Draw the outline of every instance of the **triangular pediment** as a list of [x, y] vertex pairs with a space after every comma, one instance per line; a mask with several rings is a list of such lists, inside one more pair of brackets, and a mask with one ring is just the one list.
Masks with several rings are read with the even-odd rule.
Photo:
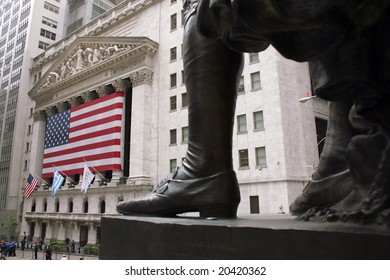
[[104, 71], [108, 66], [116, 63], [120, 63], [124, 60], [128, 60], [141, 54], [146, 55], [146, 54], [153, 55], [157, 50], [159, 44], [145, 37], [89, 37], [80, 37], [76, 39], [59, 55], [57, 59], [30, 91], [29, 95], [33, 100], [40, 97], [46, 93], [54, 89], [65, 86], [70, 83], [74, 83], [81, 79], [100, 71]]

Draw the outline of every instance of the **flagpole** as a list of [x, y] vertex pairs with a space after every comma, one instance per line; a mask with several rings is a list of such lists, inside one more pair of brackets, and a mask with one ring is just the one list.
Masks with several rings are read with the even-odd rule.
[[28, 172], [34, 175], [34, 176], [39, 178], [40, 180], [44, 182], [48, 185], [50, 184], [45, 180], [40, 177], [34, 173], [30, 171]]
[[83, 159], [88, 166], [90, 167], [97, 173], [106, 181], [108, 180], [98, 171], [85, 160], [85, 158], [83, 158]]
[[59, 172], [60, 172], [67, 178], [75, 184], [76, 182], [65, 174], [65, 173], [58, 168], [54, 165], [53, 164], [51, 165], [59, 170]]

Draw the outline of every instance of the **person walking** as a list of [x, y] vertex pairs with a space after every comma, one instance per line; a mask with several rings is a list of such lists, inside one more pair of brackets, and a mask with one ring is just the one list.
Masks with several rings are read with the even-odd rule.
[[46, 260], [52, 260], [52, 251], [50, 247], [50, 245], [49, 245], [46, 250], [45, 256], [46, 258]]

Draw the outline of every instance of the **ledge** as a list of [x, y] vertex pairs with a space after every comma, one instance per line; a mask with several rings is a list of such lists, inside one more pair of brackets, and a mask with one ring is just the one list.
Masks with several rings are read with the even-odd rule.
[[260, 215], [221, 220], [211, 220], [185, 217], [179, 218], [138, 217], [132, 216], [102, 217], [101, 224], [101, 242], [100, 259], [109, 260], [121, 260], [132, 259], [136, 260], [199, 259], [226, 259], [247, 260], [251, 259], [286, 260], [302, 260], [306, 259], [321, 260], [362, 259], [390, 259], [390, 229], [378, 227], [366, 227], [348, 224], [332, 223], [319, 223], [298, 221], [291, 215], [274, 215]]

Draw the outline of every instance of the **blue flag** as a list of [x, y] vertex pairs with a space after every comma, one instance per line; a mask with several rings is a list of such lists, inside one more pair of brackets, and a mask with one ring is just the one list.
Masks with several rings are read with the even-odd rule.
[[60, 188], [65, 178], [61, 175], [60, 174], [56, 168], [54, 168], [54, 174], [52, 186], [52, 194], [53, 198], [56, 194], [56, 193]]

